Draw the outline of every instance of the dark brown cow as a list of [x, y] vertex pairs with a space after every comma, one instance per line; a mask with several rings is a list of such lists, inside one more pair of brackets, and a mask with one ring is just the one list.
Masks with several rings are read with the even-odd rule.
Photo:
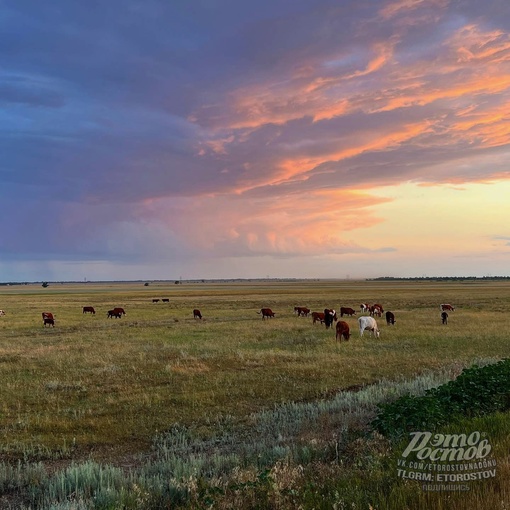
[[338, 321], [336, 325], [336, 340], [342, 341], [342, 336], [346, 341], [349, 340], [350, 336], [350, 331], [349, 326], [346, 322], [342, 321]]
[[162, 298], [162, 302], [169, 302], [169, 298]]
[[386, 319], [387, 325], [394, 325], [396, 321], [395, 322], [395, 317], [393, 313], [389, 311], [387, 311], [385, 315]]
[[200, 310], [196, 309], [193, 310], [193, 315], [194, 319], [202, 319], [202, 316]]
[[294, 308], [294, 312], [297, 313], [298, 316], [304, 316], [302, 317], [308, 316], [309, 312], [310, 314], [310, 309], [306, 307], [295, 306]]
[[448, 323], [448, 313], [445, 311], [444, 310], [441, 314], [442, 324], [447, 325]]
[[42, 312], [42, 316], [43, 320], [47, 318], [50, 319], [54, 319], [54, 315], [50, 312]]
[[90, 306], [85, 306], [84, 305], [82, 314], [88, 313], [95, 314], [95, 310], [94, 307]]
[[312, 312], [312, 314], [313, 324], [314, 324], [318, 321], [320, 321], [321, 324], [324, 323], [324, 319], [325, 319], [324, 313], [320, 312]]
[[455, 311], [455, 308], [450, 304], [441, 304], [440, 306], [440, 310], [443, 311]]
[[328, 329], [332, 326], [333, 322], [337, 320], [337, 315], [335, 310], [333, 309], [325, 309], [324, 312], [324, 322], [326, 329]]
[[43, 318], [43, 326], [45, 327], [46, 325], [53, 326], [54, 328], [55, 324], [54, 319], [52, 318], [47, 317]]
[[375, 305], [370, 306], [370, 315], [373, 316], [377, 315], [377, 316], [381, 317], [383, 312], [384, 312], [382, 305], [378, 304], [373, 304]]
[[108, 311], [107, 312], [107, 318], [114, 318], [112, 317], [118, 318], [122, 318], [122, 313], [117, 311], [115, 310], [117, 309], [113, 309]]
[[344, 314], [345, 315], [351, 316], [356, 315], [356, 311], [354, 309], [347, 307], [341, 307], [340, 310], [340, 315], [342, 318]]
[[155, 303], [158, 303], [160, 300], [156, 298], [151, 300], [153, 301], [151, 302]]
[[264, 320], [266, 318], [272, 318], [276, 315], [275, 314], [270, 308], [262, 308], [259, 313], [258, 311], [257, 313], [262, 315], [262, 319]]
[[116, 313], [122, 315], [126, 315], [124, 308], [120, 307], [116, 307], [112, 310]]

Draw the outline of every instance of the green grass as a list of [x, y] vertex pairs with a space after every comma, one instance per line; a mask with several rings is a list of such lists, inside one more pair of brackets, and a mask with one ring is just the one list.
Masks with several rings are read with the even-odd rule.
[[[315, 399], [350, 386], [417, 374], [457, 361], [463, 363], [482, 357], [507, 356], [510, 336], [500, 325], [510, 293], [504, 284], [446, 284], [427, 284], [360, 282], [295, 282], [281, 283], [162, 285], [95, 284], [7, 287], [0, 290], [1, 306], [8, 314], [0, 319], [0, 375], [2, 382], [0, 452], [13, 452], [24, 447], [68, 451], [71, 444], [75, 454], [103, 451], [135, 452], [144, 450], [156, 432], [167, 429], [175, 422], [206, 425], [219, 414], [231, 414], [240, 418], [283, 401]], [[388, 328], [381, 318], [382, 339], [358, 338], [356, 318], [347, 318], [353, 334], [349, 342], [336, 343], [333, 331], [292, 314], [295, 304], [304, 304], [315, 310], [344, 305], [358, 307], [358, 301], [378, 301], [396, 314], [397, 324]], [[450, 315], [450, 324], [444, 327], [439, 320], [439, 302], [453, 302], [459, 309]], [[56, 313], [56, 328], [42, 328], [41, 310]], [[123, 319], [106, 319], [106, 309], [122, 305], [128, 313]], [[256, 310], [269, 305], [276, 313], [276, 318], [262, 321]], [[81, 314], [82, 305], [93, 305], [97, 312], [95, 316]], [[192, 308], [201, 308], [204, 321], [192, 319]], [[152, 297], [169, 297], [170, 303], [151, 303]]]
[[[156, 471], [163, 468], [160, 446], [177, 426], [193, 432], [194, 441], [210, 441], [227, 431], [245, 445], [244, 435], [260, 429], [269, 431], [257, 437], [260, 444], [267, 445], [267, 462], [277, 471], [275, 460], [291, 452], [296, 462], [288, 467], [293, 477], [301, 459], [311, 488], [319, 483], [307, 467], [338, 446], [338, 430], [361, 429], [371, 420], [370, 412], [353, 418], [346, 427], [333, 414], [312, 412], [316, 402], [328, 401], [341, 390], [373, 385], [383, 380], [400, 381], [436, 373], [445, 366], [454, 374], [479, 359], [498, 359], [509, 355], [510, 335], [503, 326], [510, 300], [510, 287], [504, 282], [412, 282], [298, 281], [189, 284], [155, 283], [146, 288], [141, 284], [52, 284], [46, 290], [37, 285], [0, 287], [0, 307], [8, 314], [0, 319], [0, 459], [15, 467], [18, 461], [31, 463], [31, 470], [37, 474], [37, 460], [49, 466], [85, 460], [150, 468], [139, 454], [148, 455]], [[360, 302], [378, 302], [395, 313], [397, 323], [390, 327], [380, 318], [381, 338], [359, 337], [356, 317], [346, 318], [352, 333], [351, 341], [336, 343], [334, 331], [292, 314], [294, 305], [305, 305], [315, 311], [349, 305], [358, 310]], [[290, 444], [271, 443], [270, 432], [283, 429], [283, 423], [298, 424]], [[298, 413], [312, 413], [322, 433], [310, 433], [310, 422], [286, 417], [290, 405], [302, 405]], [[246, 467], [247, 478], [254, 477], [253, 494], [268, 483], [261, 466]], [[446, 327], [441, 324], [439, 303], [452, 302], [457, 308]], [[106, 319], [106, 311], [115, 306], [123, 306], [128, 314], [121, 319]], [[56, 328], [42, 327], [41, 311], [56, 313]], [[255, 311], [271, 306], [277, 317], [263, 321]], [[313, 490], [300, 483], [300, 501], [312, 500]], [[96, 307], [96, 316], [81, 314], [84, 304]], [[331, 504], [340, 488], [323, 482], [324, 490], [331, 488]], [[200, 308], [205, 320], [193, 320], [192, 308]], [[226, 506], [232, 494], [225, 481], [223, 502]], [[340, 499], [363, 502], [363, 497], [350, 493]], [[152, 297], [169, 297], [170, 303], [152, 303]], [[349, 488], [358, 475], [352, 470], [347, 475]], [[374, 463], [373, 479], [384, 478]], [[84, 464], [83, 470], [103, 469]], [[276, 409], [283, 422], [274, 422]], [[131, 487], [126, 502], [137, 492]], [[240, 453], [230, 452], [234, 463]], [[134, 483], [130, 478], [121, 478], [127, 485]], [[398, 486], [395, 498], [405, 493]], [[329, 471], [321, 462], [317, 470]]]

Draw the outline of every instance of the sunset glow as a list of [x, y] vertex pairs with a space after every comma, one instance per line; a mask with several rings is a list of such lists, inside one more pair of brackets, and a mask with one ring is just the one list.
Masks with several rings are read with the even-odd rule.
[[510, 275], [509, 197], [510, 189], [510, 8], [506, 3], [444, 0], [358, 1], [263, 1], [253, 5], [242, 2], [110, 2], [101, 9], [58, 0], [50, 5], [31, 2], [3, 2], [0, 38], [5, 56], [0, 73], [1, 209], [5, 219], [0, 245], [0, 281], [133, 279], [294, 277], [461, 276]]

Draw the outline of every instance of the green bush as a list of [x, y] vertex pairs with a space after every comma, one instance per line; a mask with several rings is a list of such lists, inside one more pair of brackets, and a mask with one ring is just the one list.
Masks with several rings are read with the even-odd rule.
[[376, 430], [384, 435], [392, 437], [399, 437], [413, 430], [432, 430], [447, 423], [458, 416], [471, 417], [478, 416], [498, 411], [503, 411], [510, 408], [510, 359], [504, 359], [494, 364], [481, 367], [477, 365], [466, 369], [454, 380], [436, 388], [427, 390], [423, 396], [416, 397], [408, 395], [403, 396], [393, 402], [379, 405], [379, 412], [376, 418], [372, 421], [372, 425]]

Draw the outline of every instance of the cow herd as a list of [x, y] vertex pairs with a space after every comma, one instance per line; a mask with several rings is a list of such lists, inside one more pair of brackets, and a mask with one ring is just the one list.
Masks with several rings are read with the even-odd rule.
[[[294, 306], [294, 313], [299, 317], [306, 317], [311, 316], [312, 320], [312, 324], [320, 323], [325, 325], [326, 329], [331, 328], [336, 321], [336, 339], [341, 341], [343, 337], [347, 341], [350, 337], [350, 329], [347, 322], [338, 319], [336, 310], [327, 308], [322, 312], [312, 312], [308, 307], [302, 306]], [[375, 338], [380, 338], [380, 331], [375, 317], [382, 317], [383, 312], [388, 326], [396, 324], [395, 316], [393, 312], [389, 311], [384, 312], [383, 306], [378, 303], [371, 305], [363, 302], [360, 306], [360, 313], [370, 315], [361, 315], [358, 319], [360, 338], [366, 331], [370, 332]], [[456, 308], [450, 304], [442, 303], [440, 306], [442, 324], [448, 325], [448, 315], [447, 311], [454, 312]], [[126, 313], [124, 308], [116, 307], [107, 311], [107, 318], [122, 318]], [[55, 326], [55, 315], [50, 312], [42, 312], [43, 326]], [[274, 318], [276, 314], [271, 308], [262, 308], [256, 313], [262, 316], [262, 320]], [[340, 317], [348, 316], [351, 317], [357, 314], [353, 308], [349, 307], [340, 307]], [[95, 315], [96, 312], [93, 306], [83, 306], [82, 311], [83, 315], [89, 313]], [[199, 309], [193, 309], [193, 318], [202, 320], [202, 315]], [[5, 310], [0, 310], [0, 316], [5, 316]], [[159, 301], [159, 299], [153, 299], [153, 303]], [[168, 302], [169, 300], [165, 298], [161, 301]]]
[[[336, 340], [350, 339], [350, 329], [348, 324], [344, 321], [338, 320], [337, 313], [335, 309], [326, 309], [322, 312], [312, 312], [308, 307], [302, 306], [294, 306], [294, 313], [299, 317], [307, 317], [310, 315], [312, 319], [312, 324], [319, 322], [324, 325], [328, 330], [336, 321]], [[386, 325], [391, 326], [396, 323], [394, 312], [388, 311], [384, 312], [383, 306], [377, 303], [371, 305], [367, 303], [361, 303], [360, 308], [360, 314], [368, 313], [370, 315], [363, 315], [358, 318], [358, 322], [360, 337], [368, 330], [375, 338], [380, 338], [380, 331], [375, 317], [381, 317], [385, 312]], [[450, 304], [440, 304], [442, 324], [448, 324], [448, 314], [446, 310], [450, 311], [454, 311], [455, 307]], [[356, 315], [356, 311], [350, 307], [340, 307], [340, 317]], [[276, 314], [269, 308], [263, 308], [257, 313], [262, 315], [262, 319], [271, 318]]]

